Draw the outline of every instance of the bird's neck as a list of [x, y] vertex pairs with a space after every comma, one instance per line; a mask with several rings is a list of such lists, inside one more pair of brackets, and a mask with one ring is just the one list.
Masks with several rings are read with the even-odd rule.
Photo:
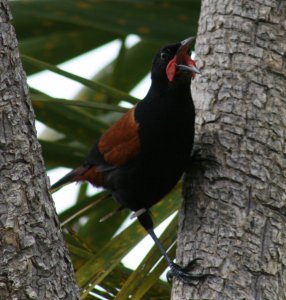
[[189, 105], [190, 101], [192, 104], [191, 89], [190, 80], [178, 80], [175, 78], [168, 86], [168, 92], [169, 98], [177, 104], [180, 98], [180, 101], [181, 105]]
[[179, 93], [187, 94], [190, 93], [190, 88], [191, 84], [190, 80], [175, 77], [173, 81], [171, 82], [166, 81], [162, 80], [152, 80], [152, 82], [149, 90], [148, 93], [149, 94], [156, 97], [160, 97], [161, 96], [168, 91], [169, 92], [171, 91], [169, 90], [174, 90]]
[[170, 89], [174, 89], [182, 91], [183, 93], [190, 92], [191, 82], [190, 78], [186, 78], [179, 76], [175, 76], [173, 81], [171, 83], [170, 81], [169, 87]]
[[148, 92], [148, 94], [153, 95], [151, 96], [159, 97], [165, 93], [167, 89], [168, 85], [168, 81], [166, 80], [152, 80], [150, 88]]

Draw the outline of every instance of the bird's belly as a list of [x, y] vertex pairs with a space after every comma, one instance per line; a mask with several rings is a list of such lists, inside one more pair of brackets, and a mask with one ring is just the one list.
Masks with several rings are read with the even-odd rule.
[[141, 131], [141, 151], [137, 158], [126, 165], [111, 172], [108, 178], [108, 184], [113, 193], [114, 197], [124, 206], [135, 211], [144, 208], [148, 208], [160, 201], [176, 184], [181, 177], [184, 171], [192, 149], [194, 132], [193, 131], [193, 124], [192, 120], [184, 122], [182, 118], [176, 127], [174, 121], [167, 122], [159, 127], [155, 127], [149, 130], [146, 129]]
[[135, 211], [141, 208], [148, 208], [152, 206], [162, 199], [176, 184], [181, 177], [185, 169], [186, 160], [189, 153], [172, 153], [168, 151], [163, 154], [150, 156], [146, 155], [139, 156], [137, 160], [131, 162], [127, 165], [112, 172], [109, 177], [109, 184], [115, 198], [124, 206]]

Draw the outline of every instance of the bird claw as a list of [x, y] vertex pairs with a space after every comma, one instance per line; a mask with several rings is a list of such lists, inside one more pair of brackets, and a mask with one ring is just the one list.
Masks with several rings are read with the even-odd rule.
[[189, 159], [189, 160], [186, 166], [186, 170], [188, 171], [192, 171], [196, 170], [197, 171], [202, 170], [200, 171], [205, 171], [209, 168], [218, 168], [219, 166], [219, 164], [215, 157], [211, 155], [203, 155], [201, 149], [197, 149]]
[[189, 273], [197, 264], [198, 261], [203, 259], [199, 258], [192, 260], [186, 267], [182, 267], [177, 264], [173, 262], [172, 262], [170, 266], [170, 270], [167, 273], [167, 279], [170, 284], [173, 278], [174, 277], [175, 277], [184, 283], [190, 285], [197, 285], [193, 282], [196, 281], [202, 281], [206, 279], [211, 274], [197, 274]]
[[190, 160], [192, 163], [199, 164], [208, 164], [213, 167], [218, 167], [219, 165], [219, 164], [215, 156], [211, 155], [204, 155], [201, 149], [196, 149], [193, 154], [190, 158]]

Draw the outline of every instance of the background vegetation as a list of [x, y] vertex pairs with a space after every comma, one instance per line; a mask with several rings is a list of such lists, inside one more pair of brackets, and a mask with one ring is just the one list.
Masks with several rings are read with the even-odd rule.
[[[134, 105], [138, 100], [128, 93], [149, 73], [152, 57], [161, 45], [181, 40], [196, 34], [200, 5], [200, 0], [187, 1], [135, 0], [100, 1], [96, 0], [83, 1], [69, 0], [34, 0], [30, 1], [18, 0], [10, 3], [24, 67], [28, 76], [42, 70], [48, 70], [72, 79], [82, 84], [82, 91], [73, 99], [55, 99], [38, 90], [30, 89], [32, 99], [37, 119], [60, 134], [50, 137], [40, 136], [45, 161], [48, 170], [61, 166], [72, 168], [81, 164], [90, 147], [107, 128], [127, 110], [122, 105], [123, 100]], [[128, 210], [118, 213], [110, 219], [102, 223], [98, 220], [119, 206], [106, 191], [87, 197], [87, 187], [84, 183], [78, 192], [76, 204], [59, 215], [73, 262], [82, 297], [86, 299], [130, 299], [130, 294], [135, 299], [168, 299], [170, 295], [170, 285], [158, 279], [166, 267], [165, 261], [160, 260], [159, 250], [153, 247], [144, 260], [134, 272], [126, 268], [121, 262], [122, 258], [144, 237], [145, 233], [138, 223], [134, 222], [119, 234], [115, 235], [128, 216]], [[86, 79], [64, 71], [56, 66], [61, 63], [67, 61], [116, 39], [120, 40], [121, 47], [117, 57], [91, 79]], [[154, 207], [153, 212], [155, 223], [159, 224], [179, 208], [181, 196], [179, 185], [165, 200]], [[174, 258], [177, 220], [175, 217], [161, 237], [165, 246], [170, 248], [170, 253]], [[137, 34], [141, 40], [132, 47], [127, 47], [125, 41], [129, 34]], [[68, 201], [68, 195], [61, 201]]]

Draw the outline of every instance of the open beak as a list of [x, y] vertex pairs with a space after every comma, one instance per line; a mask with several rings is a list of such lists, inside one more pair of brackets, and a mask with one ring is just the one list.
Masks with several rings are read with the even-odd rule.
[[194, 42], [196, 37], [189, 37], [181, 42], [181, 45], [177, 52], [176, 57], [176, 65], [177, 69], [185, 71], [193, 72], [194, 73], [201, 74], [201, 71], [196, 67], [195, 63], [190, 57], [189, 53], [190, 49]]
[[177, 69], [182, 70], [183, 70], [196, 73], [198, 74], [202, 74], [200, 70], [195, 66], [191, 65], [189, 66], [180, 64], [178, 65], [177, 63], [176, 67], [177, 65]]
[[178, 70], [179, 71], [186, 71], [190, 73], [192, 78], [195, 78], [196, 73], [201, 74], [200, 70], [196, 67], [196, 65], [195, 61], [191, 58], [189, 54], [191, 46], [192, 46], [195, 40], [195, 37], [191, 37], [187, 39], [186, 39], [181, 42], [181, 45], [177, 51], [176, 55], [174, 56], [172, 60], [170, 60], [166, 68], [166, 73], [167, 77], [170, 82], [173, 81], [174, 78]]

